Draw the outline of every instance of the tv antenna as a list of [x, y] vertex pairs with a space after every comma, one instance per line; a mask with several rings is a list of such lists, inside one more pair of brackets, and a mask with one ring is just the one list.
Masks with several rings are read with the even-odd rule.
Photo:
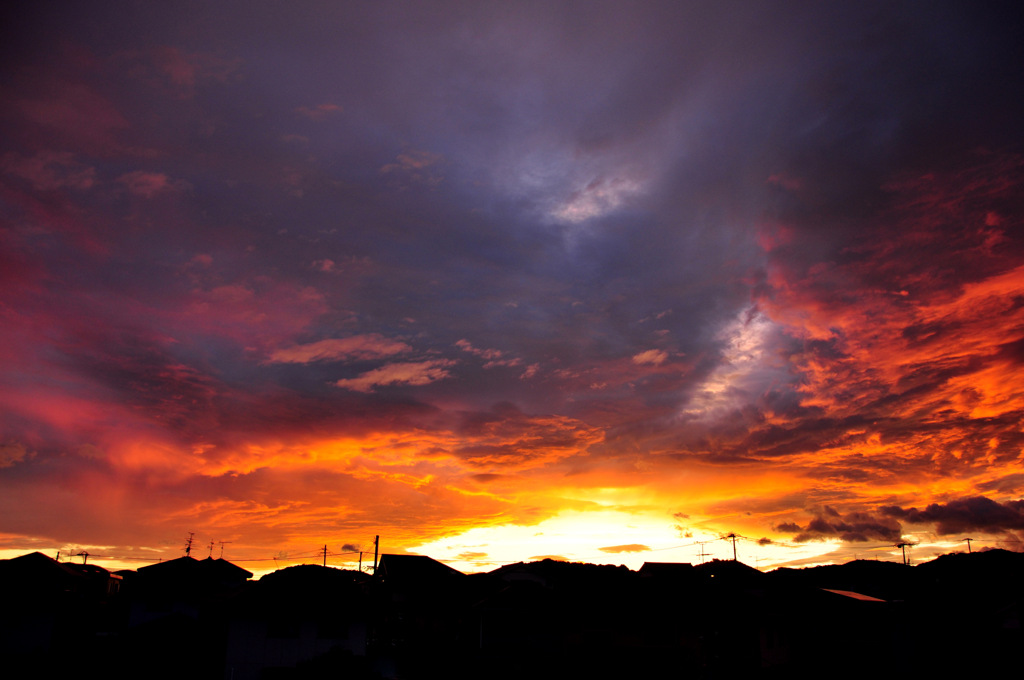
[[194, 532], [190, 532], [186, 541], [185, 554], [186, 557], [190, 557], [194, 534]]

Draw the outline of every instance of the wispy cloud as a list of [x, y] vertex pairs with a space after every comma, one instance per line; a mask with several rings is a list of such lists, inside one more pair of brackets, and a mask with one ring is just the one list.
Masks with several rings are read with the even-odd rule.
[[276, 363], [308, 363], [322, 361], [366, 360], [381, 358], [411, 351], [412, 347], [404, 342], [387, 338], [379, 334], [366, 334], [341, 338], [325, 339], [311, 343], [278, 349], [271, 353], [268, 361]]
[[600, 551], [611, 554], [630, 553], [645, 552], [651, 550], [648, 546], [641, 544], [626, 544], [624, 545], [620, 545], [604, 547], [599, 548]]
[[387, 364], [383, 366], [364, 373], [355, 378], [337, 380], [334, 384], [343, 388], [359, 392], [371, 392], [376, 387], [392, 385], [402, 385], [423, 386], [450, 377], [449, 368], [457, 363], [453, 360], [441, 359], [423, 361]]

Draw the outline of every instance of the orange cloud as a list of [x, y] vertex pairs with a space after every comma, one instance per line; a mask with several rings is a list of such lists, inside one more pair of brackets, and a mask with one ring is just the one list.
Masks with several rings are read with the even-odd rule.
[[665, 362], [668, 357], [668, 353], [662, 350], [652, 349], [638, 353], [632, 357], [632, 361], [636, 364], [641, 365], [646, 364], [655, 365], [659, 365]]
[[597, 548], [602, 552], [613, 554], [626, 553], [645, 552], [651, 550], [648, 546], [640, 544], [627, 544], [621, 545]]
[[371, 392], [375, 387], [400, 384], [413, 385], [424, 385], [450, 377], [450, 372], [446, 369], [458, 363], [454, 360], [440, 359], [417, 362], [393, 363], [366, 372], [355, 378], [338, 380], [334, 383], [339, 387], [359, 392]]
[[306, 363], [330, 360], [366, 360], [391, 356], [407, 352], [413, 348], [403, 342], [389, 339], [379, 334], [366, 334], [335, 339], [327, 339], [307, 344], [278, 349], [271, 354], [269, 361], [276, 363]]

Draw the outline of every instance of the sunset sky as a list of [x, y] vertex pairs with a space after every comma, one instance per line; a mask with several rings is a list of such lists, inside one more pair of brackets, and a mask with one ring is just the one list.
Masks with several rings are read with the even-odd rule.
[[221, 555], [257, 572], [330, 552], [329, 563], [350, 567], [380, 534], [382, 551], [424, 553], [468, 572], [546, 556], [617, 565], [732, 557], [732, 532], [740, 560], [762, 568], [863, 558], [900, 560], [902, 541], [915, 561], [971, 546], [1022, 550], [1024, 520], [1024, 23], [1016, 2], [245, 2], [31, 2], [3, 9], [0, 160], [0, 557], [85, 550], [110, 567], [178, 556], [192, 531], [196, 556]]

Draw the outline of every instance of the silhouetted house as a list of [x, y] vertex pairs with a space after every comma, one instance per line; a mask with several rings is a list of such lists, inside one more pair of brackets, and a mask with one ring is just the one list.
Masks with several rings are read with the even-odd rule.
[[663, 663], [676, 662], [673, 648], [660, 655], [647, 638], [651, 627], [638, 575], [623, 566], [587, 564], [546, 559], [539, 561], [507, 565], [486, 574], [493, 587], [476, 600], [472, 607], [476, 625], [476, 657], [492, 678], [515, 678], [537, 675], [540, 668], [547, 677], [608, 677], [638, 675], [660, 671]]
[[714, 560], [694, 566], [694, 570], [699, 578], [707, 585], [712, 585], [719, 588], [724, 587], [731, 589], [760, 589], [766, 586], [766, 574], [737, 560]]
[[208, 593], [236, 588], [252, 577], [252, 573], [223, 559], [215, 559], [210, 557], [200, 560], [186, 556], [149, 565], [138, 569], [138, 574], [146, 583], [179, 588], [197, 588]]
[[466, 575], [429, 557], [416, 555], [383, 554], [379, 558], [372, 587], [371, 612], [371, 630], [368, 652], [374, 661], [376, 670], [385, 677], [426, 676], [434, 672], [444, 674], [443, 668], [451, 664], [453, 651], [463, 646], [464, 619], [469, 591]]
[[363, 573], [313, 565], [300, 565], [279, 570], [264, 576], [243, 594], [230, 610], [225, 660], [226, 677], [242, 680], [294, 675], [300, 667], [321, 667], [337, 674], [340, 669], [346, 677], [362, 677], [357, 670], [366, 668], [368, 602], [366, 586], [370, 578]]
[[13, 659], [30, 659], [36, 656], [51, 660], [68, 656], [90, 658], [97, 653], [97, 645], [116, 628], [112, 602], [118, 591], [121, 578], [96, 565], [62, 563], [37, 552], [6, 560], [0, 560], [0, 599], [2, 610], [0, 618], [0, 650], [8, 664]]
[[380, 556], [375, 572], [375, 576], [379, 581], [397, 586], [426, 585], [439, 585], [443, 587], [465, 577], [463, 573], [427, 556], [396, 554], [385, 554]]
[[190, 557], [182, 557], [139, 568], [126, 591], [130, 595], [125, 660], [126, 667], [146, 667], [148, 677], [171, 677], [175, 675], [170, 667], [152, 667], [151, 659], [172, 658], [183, 649], [189, 650], [190, 663], [209, 674], [214, 669], [222, 669], [226, 643], [226, 621], [234, 600], [249, 583], [250, 572], [222, 559], [196, 560]]
[[0, 578], [4, 578], [3, 589], [11, 588], [11, 595], [33, 593], [37, 596], [45, 594], [66, 593], [76, 593], [101, 597], [109, 597], [117, 594], [122, 578], [101, 567], [94, 565], [60, 562], [38, 552], [34, 552], [7, 560], [0, 560]]
[[197, 620], [202, 610], [238, 590], [251, 577], [252, 573], [225, 560], [209, 558], [199, 560], [186, 556], [138, 568], [133, 584], [133, 604], [131, 616], [131, 625], [137, 625], [168, 616], [183, 616]]

